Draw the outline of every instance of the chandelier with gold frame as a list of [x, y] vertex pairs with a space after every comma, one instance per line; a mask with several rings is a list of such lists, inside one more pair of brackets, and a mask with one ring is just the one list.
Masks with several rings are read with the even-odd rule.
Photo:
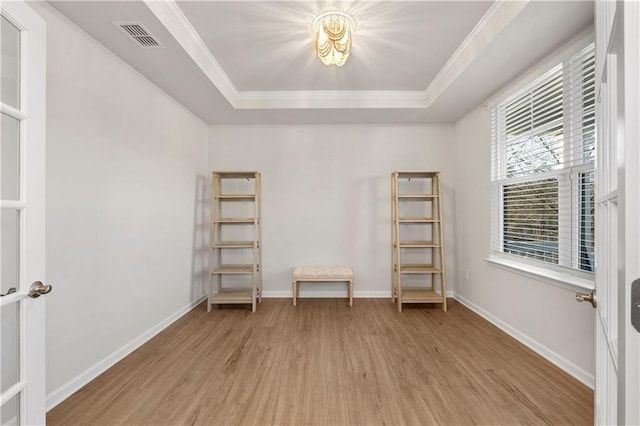
[[343, 12], [335, 11], [331, 11], [320, 14], [314, 21], [313, 25], [315, 40], [315, 49], [318, 56], [325, 65], [331, 65], [342, 66], [349, 57], [354, 26], [354, 21], [349, 15]]

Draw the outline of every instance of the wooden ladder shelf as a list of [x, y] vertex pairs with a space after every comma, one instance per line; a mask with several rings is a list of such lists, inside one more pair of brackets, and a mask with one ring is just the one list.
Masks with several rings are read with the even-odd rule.
[[445, 268], [442, 223], [441, 189], [439, 172], [420, 172], [393, 172], [391, 177], [392, 209], [391, 281], [392, 301], [397, 304], [398, 312], [402, 312], [402, 305], [406, 303], [441, 303], [444, 311], [447, 311]]
[[253, 313], [256, 309], [256, 302], [261, 302], [262, 296], [260, 195], [261, 177], [259, 172], [212, 172], [210, 267], [210, 275], [207, 304], [207, 310], [211, 312], [212, 304], [251, 304]]

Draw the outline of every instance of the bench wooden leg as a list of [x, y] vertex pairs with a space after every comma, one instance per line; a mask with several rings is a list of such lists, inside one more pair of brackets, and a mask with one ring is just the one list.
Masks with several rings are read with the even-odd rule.
[[293, 303], [294, 308], [296, 306], [297, 292], [297, 281], [294, 279], [292, 282]]
[[352, 279], [348, 281], [349, 289], [348, 288], [349, 295], [349, 304], [351, 308], [353, 305], [353, 279]]

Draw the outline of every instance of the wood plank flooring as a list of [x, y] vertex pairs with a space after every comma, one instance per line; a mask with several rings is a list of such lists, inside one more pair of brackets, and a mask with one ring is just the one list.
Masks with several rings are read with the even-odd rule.
[[163, 425], [412, 425], [443, 424], [593, 424], [593, 392], [588, 388], [455, 301], [451, 301], [449, 312], [445, 313], [437, 306], [407, 305], [400, 314], [389, 299], [356, 299], [351, 309], [345, 299], [301, 299], [295, 309], [289, 299], [265, 299], [253, 315], [246, 306], [216, 307], [209, 315], [202, 304], [48, 413], [48, 425], [90, 425], [132, 424]]

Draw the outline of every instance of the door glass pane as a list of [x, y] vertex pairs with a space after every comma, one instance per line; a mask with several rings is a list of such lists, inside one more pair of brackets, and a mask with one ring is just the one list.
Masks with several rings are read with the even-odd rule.
[[20, 246], [19, 239], [20, 211], [12, 208], [2, 208], [0, 212], [1, 232], [0, 236], [1, 280], [1, 294], [6, 294], [12, 288], [19, 289], [19, 258]]
[[19, 416], [20, 412], [19, 408], [20, 406], [20, 393], [19, 393], [8, 400], [0, 406], [0, 420], [2, 425], [20, 425], [20, 420]]
[[579, 226], [579, 252], [578, 256], [579, 265], [579, 269], [591, 272], [595, 271], [595, 255], [594, 251], [595, 243], [594, 239], [595, 231], [595, 171], [588, 172], [579, 174], [579, 195], [580, 199]]
[[0, 102], [4, 103], [18, 109], [20, 108], [20, 30], [13, 25], [3, 16], [0, 21], [1, 45], [1, 56], [2, 54], [1, 69]]
[[[6, 304], [0, 308], [0, 318], [2, 322], [1, 326], [0, 349], [1, 378], [0, 382], [1, 392], [4, 392], [19, 381], [19, 310], [20, 302], [15, 302]], [[3, 420], [2, 425], [6, 424]]]
[[20, 188], [19, 182], [20, 170], [20, 121], [2, 112], [0, 120], [1, 143], [0, 158], [0, 172], [1, 192], [0, 196], [2, 200], [18, 200]]

